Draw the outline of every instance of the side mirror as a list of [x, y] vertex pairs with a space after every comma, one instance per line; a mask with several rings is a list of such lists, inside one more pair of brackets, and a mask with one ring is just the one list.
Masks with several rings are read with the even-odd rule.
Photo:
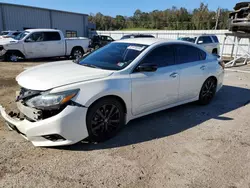
[[204, 42], [202, 41], [198, 41], [198, 44], [202, 44]]
[[136, 72], [155, 72], [157, 69], [157, 65], [153, 64], [144, 64], [140, 65], [136, 68]]

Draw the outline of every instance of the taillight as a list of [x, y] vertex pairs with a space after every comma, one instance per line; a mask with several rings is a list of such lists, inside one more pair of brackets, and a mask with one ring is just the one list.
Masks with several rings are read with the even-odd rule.
[[220, 66], [224, 69], [225, 69], [225, 64], [222, 60], [218, 60], [220, 61], [218, 62]]

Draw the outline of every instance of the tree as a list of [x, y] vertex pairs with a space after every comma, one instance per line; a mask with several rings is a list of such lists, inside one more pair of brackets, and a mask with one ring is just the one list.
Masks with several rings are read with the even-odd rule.
[[[162, 11], [158, 10], [154, 10], [150, 12], [143, 12], [138, 8], [131, 17], [125, 17], [121, 15], [117, 15], [116, 17], [106, 16], [100, 13], [95, 14], [97, 15], [91, 14], [89, 16], [89, 21], [95, 23], [97, 30], [118, 30], [126, 28], [137, 28], [158, 29], [179, 30], [202, 29], [212, 29], [215, 27], [216, 17], [216, 11], [210, 11], [207, 4], [201, 3], [200, 6], [192, 11], [188, 11], [185, 7], [178, 8], [174, 6], [170, 9], [167, 9]], [[226, 29], [228, 24], [227, 25], [229, 11], [226, 9], [221, 9], [221, 13], [218, 25], [219, 29]]]

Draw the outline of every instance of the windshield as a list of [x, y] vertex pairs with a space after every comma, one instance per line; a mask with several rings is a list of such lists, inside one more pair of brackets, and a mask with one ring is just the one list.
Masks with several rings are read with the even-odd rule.
[[195, 38], [187, 37], [181, 37], [183, 38], [179, 38], [179, 40], [186, 41], [190, 42], [195, 43], [196, 37]]
[[21, 40], [22, 39], [30, 33], [26, 31], [25, 31], [23, 32], [22, 32], [16, 36], [12, 38], [14, 38], [16, 40]]
[[99, 68], [109, 70], [120, 70], [126, 67], [148, 47], [147, 45], [136, 44], [128, 43], [120, 43], [114, 42], [116, 43], [111, 43], [99, 49], [88, 55], [81, 60], [79, 64], [82, 65], [91, 67], [95, 68]]

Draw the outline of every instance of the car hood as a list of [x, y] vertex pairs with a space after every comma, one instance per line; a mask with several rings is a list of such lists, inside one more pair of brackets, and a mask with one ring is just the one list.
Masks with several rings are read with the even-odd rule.
[[61, 86], [90, 80], [103, 78], [111, 75], [114, 71], [100, 69], [96, 68], [92, 68], [80, 65], [75, 63], [71, 61], [58, 61], [60, 62], [48, 63], [30, 68], [27, 69], [19, 75], [18, 75], [16, 79], [19, 85], [27, 89], [43, 91], [51, 89], [57, 87]]
[[13, 44], [18, 42], [19, 41], [12, 38], [0, 38], [0, 45], [2, 45]]

